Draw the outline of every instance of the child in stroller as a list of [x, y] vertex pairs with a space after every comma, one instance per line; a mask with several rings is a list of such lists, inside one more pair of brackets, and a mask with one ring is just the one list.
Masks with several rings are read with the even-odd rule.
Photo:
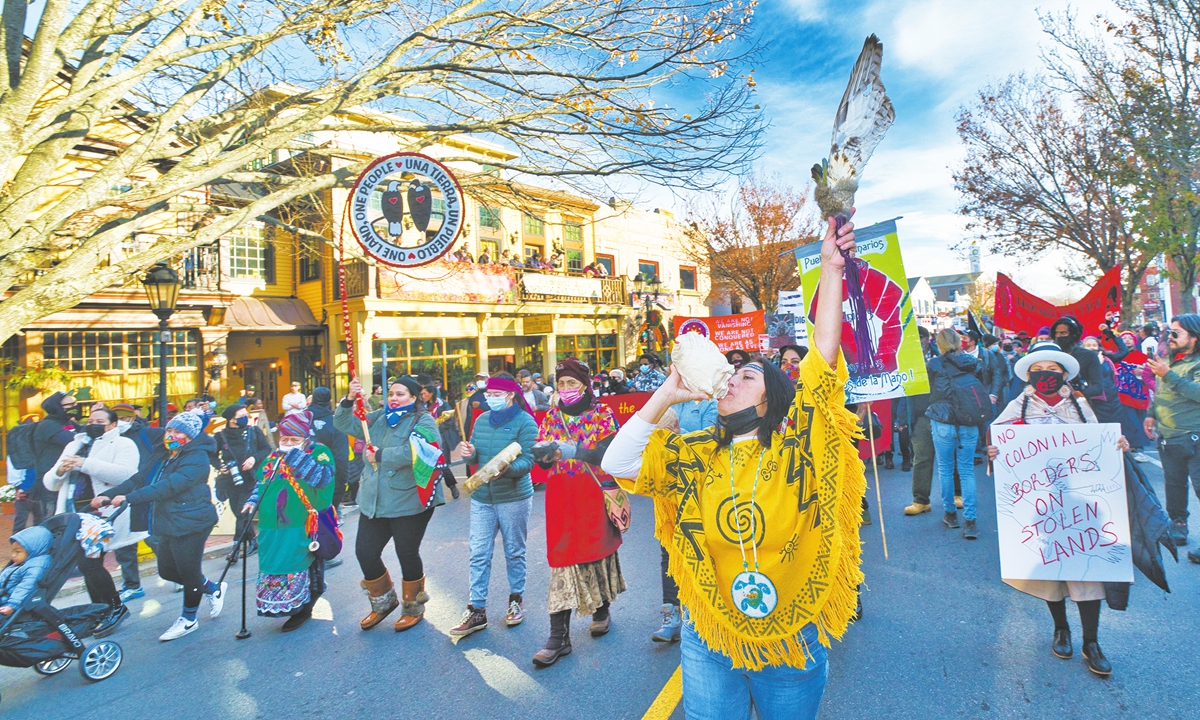
[[[10, 565], [0, 576], [0, 593], [6, 593], [0, 601], [12, 613], [0, 613], [0, 665], [12, 667], [33, 667], [39, 674], [52, 675], [65, 670], [73, 660], [80, 659], [80, 672], [87, 680], [100, 681], [114, 674], [122, 662], [122, 650], [117, 643], [106, 640], [87, 647], [82, 640], [91, 636], [96, 625], [108, 615], [109, 607], [102, 604], [89, 604], [60, 609], [52, 607], [51, 603], [85, 551], [77, 538], [82, 524], [80, 514], [64, 513], [50, 518], [40, 525], [23, 531], [12, 538], [30, 555], [23, 563]], [[123, 505], [109, 520], [113, 519], [128, 506]]]

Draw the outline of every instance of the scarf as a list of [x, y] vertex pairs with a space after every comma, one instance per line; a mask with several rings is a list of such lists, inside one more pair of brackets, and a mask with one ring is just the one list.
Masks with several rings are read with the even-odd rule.
[[515, 403], [500, 411], [490, 411], [487, 416], [492, 427], [500, 427], [508, 422], [519, 413], [525, 411], [522, 407]]
[[404, 415], [413, 410], [415, 403], [411, 403], [408, 405], [397, 408], [393, 408], [389, 405], [385, 405], [384, 409], [386, 421], [389, 427], [393, 428], [397, 426]]
[[[679, 596], [700, 637], [711, 648], [729, 657], [734, 667], [755, 670], [780, 665], [803, 668], [810, 654], [800, 630], [815, 623], [820, 644], [829, 646], [831, 637], [840, 639], [854, 617], [858, 586], [861, 581], [859, 532], [866, 481], [855, 441], [863, 437], [854, 414], [844, 409], [847, 368], [841, 354], [834, 370], [814, 351], [802, 361], [800, 390], [785, 420], [775, 432], [769, 449], [752, 439], [719, 448], [715, 432], [678, 435], [666, 430], [655, 430], [644, 452], [641, 472], [635, 483], [621, 480], [626, 489], [655, 497], [656, 537], [669, 552], [669, 573], [679, 585]], [[732, 582], [743, 569], [742, 547], [751, 571], [755, 571], [754, 547], [757, 551], [757, 569], [774, 583], [777, 603], [767, 616], [755, 619], [739, 610], [732, 597]]]

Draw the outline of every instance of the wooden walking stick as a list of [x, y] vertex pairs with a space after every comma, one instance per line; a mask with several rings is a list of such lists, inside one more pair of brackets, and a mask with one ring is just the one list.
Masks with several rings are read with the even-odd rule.
[[885, 560], [889, 559], [884, 518], [884, 514], [881, 503], [881, 495], [875, 447], [875, 440], [873, 429], [871, 402], [866, 403], [867, 409], [867, 416], [866, 421], [870, 442], [872, 466], [873, 470], [877, 500], [877, 507]]

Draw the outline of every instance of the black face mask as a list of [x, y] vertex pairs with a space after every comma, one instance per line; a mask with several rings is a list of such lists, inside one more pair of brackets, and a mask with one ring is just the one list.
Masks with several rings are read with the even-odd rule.
[[104, 435], [106, 430], [105, 426], [96, 424], [89, 424], [85, 426], [85, 432], [91, 439], [97, 439]]
[[757, 413], [758, 404], [724, 416], [718, 415], [718, 426], [730, 432], [736, 436], [746, 434], [757, 429], [763, 420]]
[[1029, 374], [1029, 381], [1036, 391], [1041, 394], [1046, 396], [1057, 394], [1065, 384], [1065, 378], [1061, 372], [1040, 370], [1038, 371], [1031, 371]]
[[1060, 336], [1054, 338], [1054, 342], [1064, 351], [1070, 351], [1076, 343], [1070, 336]]

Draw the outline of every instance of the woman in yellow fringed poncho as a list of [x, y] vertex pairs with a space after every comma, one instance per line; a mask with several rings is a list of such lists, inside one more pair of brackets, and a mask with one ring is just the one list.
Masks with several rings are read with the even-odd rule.
[[861, 574], [859, 536], [865, 480], [855, 441], [859, 434], [855, 415], [844, 409], [847, 371], [841, 352], [843, 258], [838, 249], [854, 251], [852, 224], [835, 233], [832, 223], [823, 241], [819, 299], [812, 351], [801, 363], [798, 390], [776, 366], [758, 360], [739, 367], [718, 405], [718, 428], [680, 435], [653, 427], [671, 404], [704, 397], [686, 389], [675, 366], [664, 384], [618, 434], [604, 456], [601, 466], [631, 491], [655, 498], [658, 540], [670, 551], [669, 573], [678, 583], [686, 616], [681, 640], [684, 705], [688, 719], [749, 720], [753, 708], [763, 720], [816, 717], [827, 677], [826, 650], [831, 637], [840, 639], [854, 615]]

